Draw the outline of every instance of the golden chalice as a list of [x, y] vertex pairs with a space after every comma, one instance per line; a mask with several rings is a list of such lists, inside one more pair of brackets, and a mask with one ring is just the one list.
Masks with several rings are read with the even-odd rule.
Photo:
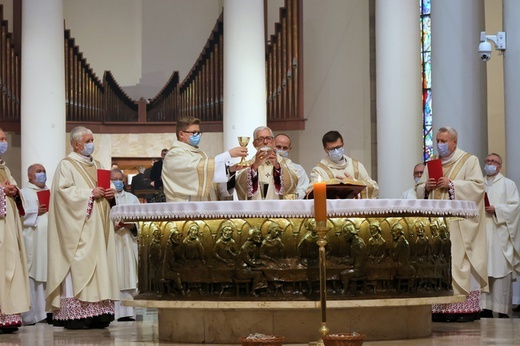
[[[242, 147], [247, 147], [248, 144], [250, 140], [250, 137], [244, 136], [239, 136], [238, 139], [239, 145]], [[236, 165], [240, 167], [246, 167], [250, 165], [246, 162], [245, 157], [242, 157], [241, 161]]]

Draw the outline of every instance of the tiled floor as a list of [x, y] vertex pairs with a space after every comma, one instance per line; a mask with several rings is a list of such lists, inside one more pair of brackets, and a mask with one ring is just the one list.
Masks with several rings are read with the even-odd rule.
[[[138, 313], [138, 322], [113, 322], [109, 328], [101, 330], [67, 330], [41, 323], [34, 326], [24, 326], [17, 333], [8, 335], [0, 335], [0, 345], [27, 345], [31, 346], [64, 345], [115, 345], [119, 346], [128, 345], [172, 345], [172, 343], [158, 342], [157, 319], [157, 312], [152, 309], [141, 309]], [[512, 319], [483, 319], [477, 322], [465, 323], [433, 323], [433, 337], [420, 339], [385, 341], [368, 341], [363, 344], [367, 346], [378, 345], [403, 345], [426, 346], [453, 345], [461, 346], [488, 345], [520, 345], [520, 314], [516, 313]]]

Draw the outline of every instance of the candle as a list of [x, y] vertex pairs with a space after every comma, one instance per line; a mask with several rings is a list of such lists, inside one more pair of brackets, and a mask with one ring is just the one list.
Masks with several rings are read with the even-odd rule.
[[326, 182], [317, 182], [313, 184], [314, 198], [314, 204], [315, 220], [318, 224], [319, 221], [325, 221], [326, 223], [327, 217], [326, 194]]

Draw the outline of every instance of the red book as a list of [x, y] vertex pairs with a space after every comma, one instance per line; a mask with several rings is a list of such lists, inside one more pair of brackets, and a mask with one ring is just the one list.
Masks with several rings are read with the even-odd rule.
[[110, 170], [98, 169], [97, 172], [97, 186], [106, 189], [110, 188], [110, 175], [111, 171]]
[[427, 162], [427, 166], [428, 170], [429, 178], [433, 178], [437, 182], [443, 175], [441, 159], [434, 159]]
[[49, 208], [50, 194], [50, 190], [39, 190], [41, 191], [37, 191], [37, 195], [39, 203], [39, 205], [43, 206], [43, 204], [46, 208], [48, 212]]
[[490, 206], [490, 204], [487, 193], [486, 191], [484, 195], [485, 207], [486, 207]]

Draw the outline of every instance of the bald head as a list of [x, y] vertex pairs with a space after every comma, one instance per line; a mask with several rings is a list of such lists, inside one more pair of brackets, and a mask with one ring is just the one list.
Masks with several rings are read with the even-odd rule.
[[28, 178], [29, 182], [41, 188], [45, 187], [46, 181], [46, 171], [43, 165], [39, 164], [34, 164], [28, 167], [28, 169], [27, 174], [28, 172]]

